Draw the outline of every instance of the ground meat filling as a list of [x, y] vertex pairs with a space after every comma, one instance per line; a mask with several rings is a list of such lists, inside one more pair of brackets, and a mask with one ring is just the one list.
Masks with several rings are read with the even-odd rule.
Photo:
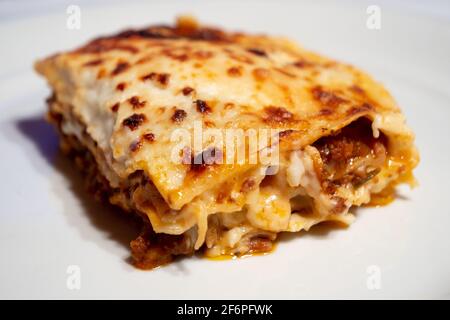
[[164, 265], [170, 262], [174, 259], [174, 256], [183, 255], [189, 255], [194, 253], [194, 243], [187, 234], [178, 235], [160, 234], [156, 234], [151, 228], [149, 224], [145, 224], [141, 235], [130, 243], [130, 247], [132, 252], [132, 259], [135, 266], [141, 269], [152, 269], [159, 266]]
[[324, 137], [315, 142], [314, 145], [318, 150], [323, 162], [323, 166], [321, 172], [322, 182], [329, 191], [338, 186], [346, 186], [350, 185], [354, 188], [360, 187], [373, 178], [380, 172], [386, 161], [387, 153], [387, 139], [382, 133], [378, 139], [373, 137], [370, 120], [365, 119], [359, 119], [341, 130], [335, 135]]

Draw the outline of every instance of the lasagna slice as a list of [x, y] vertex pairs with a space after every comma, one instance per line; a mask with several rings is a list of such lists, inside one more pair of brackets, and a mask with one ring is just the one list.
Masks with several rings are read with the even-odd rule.
[[306, 230], [323, 221], [337, 221], [348, 225], [354, 219], [349, 208], [384, 201], [393, 197], [396, 184], [403, 183], [414, 184], [412, 171], [418, 162], [413, 133], [406, 125], [404, 117], [391, 95], [368, 75], [354, 67], [312, 53], [283, 38], [227, 32], [198, 24], [194, 19], [183, 17], [173, 26], [160, 25], [98, 38], [75, 50], [54, 55], [36, 63], [36, 70], [47, 79], [53, 91], [48, 101], [48, 117], [59, 131], [62, 149], [85, 173], [91, 190], [99, 197], [139, 217], [142, 222], [142, 233], [130, 243], [133, 260], [137, 267], [147, 269], [166, 263], [178, 255], [189, 255], [200, 249], [208, 256], [233, 255], [270, 251], [278, 233]]

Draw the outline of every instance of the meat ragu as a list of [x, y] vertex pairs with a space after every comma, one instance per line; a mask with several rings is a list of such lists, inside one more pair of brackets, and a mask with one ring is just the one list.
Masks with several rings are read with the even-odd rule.
[[361, 118], [345, 127], [334, 135], [323, 137], [313, 144], [318, 150], [321, 156], [323, 163], [322, 174], [322, 180], [329, 184], [330, 182], [334, 185], [345, 185], [350, 184], [356, 189], [377, 175], [385, 164], [387, 157], [387, 138], [382, 132], [378, 138], [374, 138], [371, 126], [371, 122], [365, 118]]

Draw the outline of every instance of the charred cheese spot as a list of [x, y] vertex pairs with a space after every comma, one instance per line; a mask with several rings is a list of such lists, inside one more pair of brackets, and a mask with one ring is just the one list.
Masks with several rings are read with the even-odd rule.
[[293, 114], [284, 108], [283, 107], [269, 106], [270, 107], [265, 107], [264, 110], [265, 114], [264, 121], [268, 123], [279, 124], [287, 123], [293, 120]]
[[163, 74], [158, 74], [157, 78], [157, 82], [161, 85], [163, 86], [167, 86], [169, 83], [170, 78], [170, 74], [166, 73], [161, 73]]
[[167, 87], [169, 83], [170, 78], [170, 74], [166, 73], [157, 73], [153, 72], [141, 77], [141, 80], [144, 81], [151, 80], [155, 81], [162, 87]]
[[247, 51], [254, 54], [255, 55], [263, 57], [267, 57], [267, 53], [264, 50], [256, 48], [251, 48], [247, 49]]
[[335, 108], [341, 104], [344, 103], [348, 102], [347, 100], [342, 98], [338, 96], [332, 92], [324, 90], [322, 87], [318, 86], [313, 88], [312, 88], [311, 92], [314, 99], [321, 103], [323, 105], [328, 107]]
[[154, 140], [156, 139], [154, 134], [152, 133], [145, 133], [147, 134], [143, 134], [142, 137], [145, 141], [152, 142], [156, 141]]
[[120, 106], [120, 103], [115, 103], [112, 107], [111, 105], [111, 109], [113, 112], [117, 112]]
[[215, 41], [228, 42], [228, 35], [221, 30], [215, 28], [205, 27], [201, 27], [194, 29], [186, 29], [178, 26], [174, 27], [166, 26], [153, 26], [145, 29], [132, 30], [134, 29], [124, 31], [112, 37], [116, 39], [127, 38], [136, 38], [159, 39], [174, 39], [185, 38], [194, 40]]
[[131, 130], [133, 131], [137, 129], [142, 123], [146, 121], [146, 116], [143, 114], [134, 114], [129, 117], [125, 119], [124, 119], [122, 124], [127, 127]]
[[116, 66], [114, 70], [112, 71], [111, 75], [114, 76], [115, 76], [123, 72], [129, 68], [130, 66], [128, 62], [119, 62]]
[[198, 112], [203, 113], [201, 114], [210, 113], [211, 111], [211, 109], [207, 103], [208, 102], [206, 102], [202, 100], [198, 100], [194, 101], [195, 104]]
[[171, 118], [173, 122], [178, 123], [180, 123], [186, 118], [187, 114], [185, 110], [181, 109], [176, 109], [173, 114]]
[[116, 89], [119, 91], [124, 91], [126, 88], [127, 84], [123, 82], [122, 82], [118, 84], [117, 83]]
[[129, 52], [134, 54], [140, 51], [138, 49], [130, 45], [126, 45], [120, 42], [120, 40], [113, 37], [107, 38], [102, 38], [94, 40], [89, 43], [83, 47], [77, 50], [76, 52], [81, 53], [100, 53], [115, 50], [124, 51]]
[[238, 77], [242, 75], [242, 68], [240, 67], [232, 67], [227, 70], [228, 75], [234, 77]]
[[151, 80], [155, 78], [156, 77], [156, 73], [152, 72], [153, 73], [150, 73], [141, 77], [141, 80], [144, 81]]
[[137, 109], [142, 108], [146, 105], [146, 101], [141, 101], [138, 96], [133, 96], [128, 100], [131, 105], [132, 105], [133, 109]]
[[190, 94], [194, 91], [194, 89], [190, 87], [184, 87], [182, 90], [182, 92], [184, 96], [188, 96]]
[[173, 28], [165, 26], [152, 26], [145, 29], [132, 29], [124, 31], [120, 33], [115, 36], [117, 38], [138, 38], [171, 39], [175, 39], [176, 35], [174, 32]]
[[181, 18], [175, 27], [162, 25], [149, 27], [144, 29], [133, 30], [133, 29], [122, 32], [113, 37], [117, 39], [126, 38], [136, 38], [159, 39], [174, 39], [185, 38], [194, 40], [215, 41], [220, 41], [224, 42], [228, 41], [228, 35], [220, 29], [200, 26], [196, 27], [192, 24], [189, 25], [181, 22]]

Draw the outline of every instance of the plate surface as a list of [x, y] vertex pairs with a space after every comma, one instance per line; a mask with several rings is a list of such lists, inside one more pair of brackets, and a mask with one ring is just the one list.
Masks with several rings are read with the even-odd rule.
[[[450, 22], [442, 18], [434, 19], [381, 8], [381, 28], [377, 30], [367, 28], [367, 5], [349, 6], [330, 3], [320, 3], [233, 1], [218, 3], [175, 1], [135, 4], [127, 2], [107, 6], [81, 5], [81, 29], [67, 29], [67, 6], [61, 6], [46, 14], [40, 13], [26, 18], [6, 19], [0, 25], [2, 44], [0, 64], [0, 175], [0, 251], [2, 255], [0, 269], [0, 298], [243, 298], [450, 298], [450, 203], [449, 198], [450, 164]], [[44, 101], [49, 92], [44, 82], [32, 70], [33, 60], [58, 51], [74, 47], [95, 36], [116, 31], [128, 26], [140, 26], [157, 22], [172, 22], [176, 14], [191, 12], [202, 21], [230, 29], [286, 35], [311, 49], [362, 68], [384, 84], [398, 101], [416, 135], [422, 161], [415, 173], [421, 185], [415, 189], [401, 188], [397, 200], [387, 207], [358, 209], [356, 222], [346, 230], [318, 227], [310, 232], [288, 237], [280, 242], [275, 252], [267, 256], [225, 261], [212, 261], [196, 257], [182, 260], [152, 272], [137, 271], [128, 262], [128, 243], [137, 231], [122, 216], [95, 202], [84, 192], [82, 180], [69, 161], [58, 154], [55, 131], [43, 121]]]

